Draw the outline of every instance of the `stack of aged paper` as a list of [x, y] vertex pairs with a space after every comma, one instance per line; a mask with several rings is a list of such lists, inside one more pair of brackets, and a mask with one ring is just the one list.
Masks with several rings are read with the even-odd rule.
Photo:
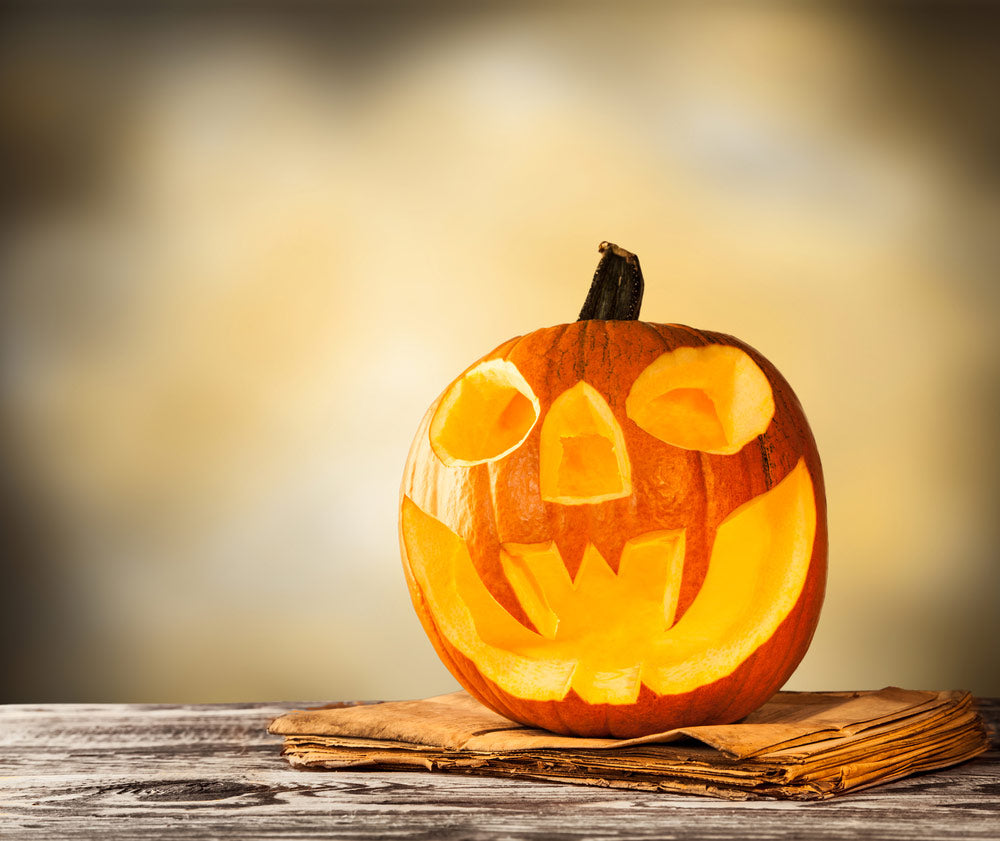
[[566, 737], [512, 723], [489, 710], [463, 692], [422, 700], [290, 712], [272, 722], [268, 731], [285, 736], [284, 754], [294, 767], [337, 769], [422, 769], [668, 792], [682, 792], [732, 799], [764, 798], [819, 799], [965, 761], [985, 751], [990, 743], [982, 720], [972, 709], [969, 693], [918, 691], [888, 688], [869, 692], [779, 693], [760, 709], [737, 724], [691, 727], [628, 740]]

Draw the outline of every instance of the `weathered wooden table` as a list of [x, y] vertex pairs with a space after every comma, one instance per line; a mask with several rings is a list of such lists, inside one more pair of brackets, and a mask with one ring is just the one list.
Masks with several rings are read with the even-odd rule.
[[[368, 839], [401, 838], [452, 839], [796, 838], [815, 839], [1000, 839], [1000, 752], [995, 748], [972, 763], [818, 803], [767, 801], [734, 803], [703, 798], [428, 773], [306, 772], [291, 770], [279, 756], [280, 740], [264, 732], [269, 719], [304, 704], [188, 705], [13, 705], [0, 708], [0, 839], [126, 838], [321, 838]], [[1000, 700], [979, 702], [996, 734]]]

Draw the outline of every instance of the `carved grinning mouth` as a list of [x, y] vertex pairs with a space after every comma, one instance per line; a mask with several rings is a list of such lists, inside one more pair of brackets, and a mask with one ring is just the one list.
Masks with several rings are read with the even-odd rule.
[[649, 532], [628, 541], [623, 548], [617, 575], [593, 544], [587, 544], [575, 578], [571, 579], [558, 548], [554, 542], [538, 544], [502, 544], [500, 557], [505, 574], [527, 615], [543, 637], [562, 643], [575, 640], [581, 643], [598, 643], [609, 628], [632, 628], [643, 637], [642, 630], [668, 628], [674, 623], [684, 558], [685, 530]]
[[653, 531], [631, 539], [624, 547], [617, 576], [594, 546], [588, 546], [575, 579], [571, 579], [554, 544], [503, 544], [500, 558], [506, 575], [537, 632], [519, 623], [495, 599], [480, 579], [463, 538], [404, 496], [401, 525], [404, 550], [416, 582], [440, 634], [462, 654], [474, 660], [484, 676], [518, 697], [546, 700], [562, 700], [572, 687], [588, 703], [634, 703], [643, 683], [659, 695], [685, 692], [728, 675], [772, 635], [797, 602], [809, 570], [816, 527], [816, 511], [812, 479], [803, 459], [779, 484], [736, 509], [718, 527], [705, 580], [696, 598], [678, 622], [673, 621], [684, 556], [684, 531]]

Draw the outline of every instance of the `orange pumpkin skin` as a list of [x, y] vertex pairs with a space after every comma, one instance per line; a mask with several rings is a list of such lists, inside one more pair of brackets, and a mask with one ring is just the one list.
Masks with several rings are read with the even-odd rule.
[[[587, 320], [538, 330], [502, 344], [466, 371], [488, 360], [506, 360], [516, 367], [538, 400], [538, 419], [521, 443], [498, 459], [466, 466], [446, 465], [427, 444], [431, 423], [444, 395], [432, 405], [418, 431], [405, 467], [401, 495], [463, 539], [479, 578], [497, 604], [529, 631], [539, 630], [521, 602], [500, 559], [503, 546], [554, 542], [571, 579], [577, 576], [587, 544], [591, 544], [616, 574], [625, 545], [637, 535], [675, 529], [684, 531], [683, 571], [676, 598], [676, 618], [682, 619], [704, 585], [719, 525], [735, 511], [775, 487], [800, 464], [808, 471], [815, 507], [815, 529], [800, 591], [791, 608], [761, 643], [723, 676], [679, 692], [658, 693], [643, 682], [635, 699], [625, 703], [585, 701], [571, 686], [562, 697], [541, 699], [503, 688], [449, 638], [431, 606], [405, 538], [401, 537], [403, 564], [415, 609], [439, 656], [462, 686], [486, 705], [512, 720], [570, 735], [631, 737], [678, 727], [732, 722], [755, 710], [783, 685], [804, 655], [817, 624], [825, 586], [827, 550], [826, 508], [820, 459], [801, 406], [787, 382], [763, 356], [735, 338], [682, 326], [629, 321]], [[652, 436], [629, 417], [626, 405], [631, 387], [652, 362], [676, 349], [714, 346], [735, 347], [750, 357], [766, 378], [773, 396], [774, 411], [765, 431], [730, 455], [681, 448]], [[605, 399], [622, 433], [631, 471], [629, 493], [585, 505], [545, 501], [540, 490], [540, 444], [543, 422], [554, 401], [583, 380]]]

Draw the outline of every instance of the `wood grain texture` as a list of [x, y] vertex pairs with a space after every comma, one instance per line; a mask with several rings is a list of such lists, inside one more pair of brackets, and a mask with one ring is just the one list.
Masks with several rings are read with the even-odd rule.
[[[727, 838], [896, 839], [1000, 839], [1000, 752], [996, 748], [972, 763], [820, 803], [758, 802], [733, 803], [701, 798], [425, 773], [300, 772], [289, 769], [279, 755], [281, 740], [263, 729], [271, 718], [304, 704], [179, 706], [129, 705], [13, 705], [0, 708], [0, 837], [4, 839], [160, 838], [525, 839]], [[1000, 700], [978, 702], [995, 735], [1000, 713]]]

